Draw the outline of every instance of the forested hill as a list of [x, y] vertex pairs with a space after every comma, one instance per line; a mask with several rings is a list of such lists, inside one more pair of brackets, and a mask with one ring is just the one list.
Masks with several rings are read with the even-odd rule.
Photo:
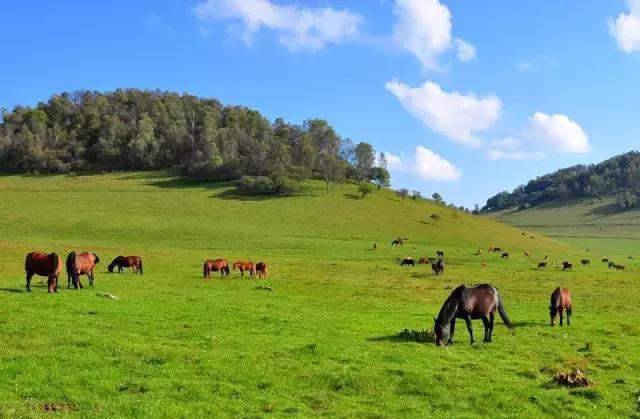
[[56, 95], [34, 107], [16, 107], [11, 111], [3, 111], [0, 123], [0, 172], [62, 173], [76, 171], [140, 170], [178, 168], [186, 175], [201, 180], [230, 180], [244, 178], [245, 183], [257, 182], [267, 190], [277, 183], [288, 188], [295, 182], [308, 178], [321, 178], [329, 184], [347, 178], [358, 180], [372, 180], [382, 185], [389, 182], [382, 154], [382, 168], [375, 168], [375, 153], [371, 145], [363, 142], [355, 144], [350, 139], [343, 139], [325, 120], [311, 119], [300, 125], [290, 124], [279, 118], [272, 123], [256, 111], [241, 106], [224, 106], [217, 100], [165, 92], [120, 89], [112, 92], [77, 91]]
[[559, 170], [553, 173], [542, 176], [530, 181], [525, 185], [519, 186], [510, 193], [506, 191], [501, 192], [489, 199], [482, 210], [487, 212], [513, 208], [523, 209], [566, 200], [586, 198], [598, 198], [606, 196], [616, 196], [618, 203], [622, 209], [637, 207], [640, 202], [640, 152], [634, 151], [608, 159], [598, 164], [586, 165], [579, 165]]

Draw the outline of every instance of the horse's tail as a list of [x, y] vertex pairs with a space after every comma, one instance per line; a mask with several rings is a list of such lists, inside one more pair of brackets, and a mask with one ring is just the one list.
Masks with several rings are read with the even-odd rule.
[[513, 325], [508, 316], [505, 308], [503, 304], [502, 299], [499, 293], [497, 293], [498, 305], [498, 311], [501, 318], [505, 324], [508, 328], [513, 328]]
[[55, 272], [56, 269], [60, 262], [60, 260], [59, 256], [55, 253], [51, 253], [49, 256], [49, 257], [51, 261], [53, 271]]
[[208, 268], [208, 264], [205, 260], [205, 262], [203, 266], [203, 275], [206, 279], [208, 271], [207, 266]]
[[139, 261], [139, 271], [142, 276], [143, 273], [143, 265], [142, 258], [140, 258]]
[[72, 251], [68, 256], [66, 260], [66, 267], [68, 276], [72, 276], [75, 274], [76, 262], [76, 252]]

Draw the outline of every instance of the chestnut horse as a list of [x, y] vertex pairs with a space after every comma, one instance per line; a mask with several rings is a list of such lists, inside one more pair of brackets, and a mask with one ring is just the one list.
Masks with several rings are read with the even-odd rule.
[[266, 263], [264, 262], [258, 262], [255, 266], [256, 273], [258, 279], [266, 279], [268, 272], [268, 267]]
[[550, 308], [551, 326], [555, 326], [555, 321], [556, 315], [559, 315], [560, 321], [560, 326], [564, 325], [563, 324], [563, 311], [566, 311], [567, 323], [570, 327], [570, 318], [572, 314], [571, 294], [569, 289], [565, 288], [561, 288], [557, 287], [554, 291], [551, 296], [549, 310]]
[[244, 271], [248, 271], [251, 278], [255, 275], [255, 265], [253, 262], [249, 261], [236, 261], [233, 265], [233, 270], [239, 269], [242, 277], [244, 277]]
[[456, 318], [465, 320], [472, 345], [474, 342], [471, 319], [482, 319], [485, 329], [484, 342], [491, 342], [496, 308], [507, 327], [513, 327], [508, 317], [497, 288], [489, 284], [482, 284], [474, 287], [468, 287], [461, 285], [452, 292], [443, 305], [438, 315], [434, 320], [435, 344], [439, 346], [452, 343]]
[[44, 276], [48, 277], [48, 293], [57, 292], [58, 287], [57, 286], [59, 276], [62, 270], [62, 262], [60, 257], [55, 253], [48, 254], [41, 252], [33, 252], [26, 255], [25, 261], [26, 283], [26, 288], [28, 292], [32, 291], [30, 286], [31, 280], [34, 275]]
[[203, 268], [203, 274], [205, 278], [211, 278], [211, 272], [215, 272], [219, 271], [222, 277], [227, 276], [231, 273], [228, 264], [227, 259], [215, 259], [213, 260], [205, 260]]
[[88, 275], [90, 285], [93, 286], [94, 278], [94, 269], [96, 265], [100, 260], [97, 254], [88, 252], [78, 253], [72, 251], [68, 256], [66, 260], [66, 267], [68, 279], [68, 288], [70, 288], [72, 281], [75, 289], [83, 288], [80, 278], [81, 275]]
[[134, 273], [139, 273], [141, 276], [143, 273], [143, 268], [142, 261], [141, 257], [137, 256], [117, 256], [108, 266], [108, 272], [113, 273], [114, 268], [117, 266], [119, 274], [123, 272], [124, 268], [131, 268]]

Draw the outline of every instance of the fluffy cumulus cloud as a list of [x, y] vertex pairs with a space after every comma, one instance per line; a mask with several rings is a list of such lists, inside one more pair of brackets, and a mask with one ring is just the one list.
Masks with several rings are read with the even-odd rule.
[[477, 134], [491, 127], [500, 117], [502, 102], [494, 95], [479, 97], [473, 94], [463, 94], [456, 92], [447, 92], [441, 89], [439, 85], [429, 81], [419, 87], [411, 87], [396, 80], [392, 80], [386, 84], [386, 88], [397, 98], [405, 109], [412, 115], [434, 131], [443, 135], [452, 141], [472, 146], [479, 147], [482, 143]]
[[628, 0], [627, 3], [629, 9], [628, 13], [622, 13], [616, 18], [609, 18], [609, 32], [616, 40], [619, 49], [625, 53], [629, 54], [640, 51], [640, 0]]
[[525, 160], [542, 159], [551, 154], [576, 153], [590, 152], [591, 148], [588, 137], [580, 125], [565, 115], [561, 114], [548, 115], [541, 112], [536, 112], [528, 119], [528, 124], [521, 134], [522, 138], [509, 137], [492, 141], [487, 151], [488, 158], [492, 160]]
[[589, 152], [591, 149], [588, 138], [586, 134], [579, 124], [569, 118], [568, 116], [561, 114], [548, 115], [541, 112], [535, 112], [529, 119], [530, 125], [528, 135], [546, 149], [560, 153], [582, 153]]
[[417, 146], [414, 155], [401, 157], [390, 153], [385, 153], [388, 163], [389, 170], [392, 172], [399, 172], [412, 175], [422, 180], [435, 181], [454, 181], [459, 180], [462, 176], [462, 172], [451, 163], [439, 155], [423, 146]]
[[238, 21], [243, 25], [243, 40], [247, 43], [251, 43], [253, 35], [262, 29], [273, 30], [276, 34], [280, 43], [292, 51], [303, 50], [321, 50], [328, 44], [337, 44], [359, 36], [363, 18], [359, 15], [348, 10], [338, 10], [326, 7], [305, 7], [297, 5], [287, 5], [277, 4], [269, 0], [208, 0], [195, 6], [195, 13], [199, 19], [206, 22], [217, 19], [226, 19]]
[[424, 69], [430, 70], [439, 68], [438, 61], [439, 56], [452, 48], [456, 48], [458, 59], [465, 62], [474, 58], [476, 54], [475, 48], [469, 43], [461, 39], [452, 39], [452, 16], [448, 8], [437, 0], [395, 0], [394, 12], [396, 20], [393, 26], [393, 40], [401, 48], [413, 54], [420, 62]]

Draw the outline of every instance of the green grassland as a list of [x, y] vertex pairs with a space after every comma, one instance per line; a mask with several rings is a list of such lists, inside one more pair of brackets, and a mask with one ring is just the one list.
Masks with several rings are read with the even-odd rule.
[[503, 211], [492, 215], [498, 219], [519, 227], [532, 230], [584, 250], [588, 249], [600, 256], [616, 256], [622, 261], [630, 256], [640, 257], [640, 210], [622, 210], [613, 197], [599, 199], [557, 203], [533, 208], [522, 211]]
[[[0, 176], [0, 417], [38, 417], [52, 414], [74, 417], [309, 417], [640, 417], [640, 314], [639, 269], [631, 265], [629, 272], [612, 272], [599, 263], [569, 272], [533, 269], [545, 253], [556, 261], [586, 257], [583, 247], [449, 209], [424, 201], [402, 200], [389, 191], [378, 191], [364, 199], [354, 199], [355, 185], [340, 185], [332, 196], [324, 193], [322, 183], [307, 182], [301, 195], [279, 198], [241, 198], [233, 195], [231, 185], [193, 185], [157, 172], [74, 177]], [[498, 320], [493, 343], [470, 345], [464, 327], [458, 327], [454, 346], [439, 349], [432, 343], [397, 336], [402, 330], [431, 330], [433, 319], [447, 295], [459, 284], [490, 282], [499, 288], [515, 328], [512, 333]], [[64, 256], [71, 250], [95, 251], [101, 257], [95, 287], [49, 295], [36, 278], [33, 293], [24, 292], [23, 255], [32, 250], [55, 251]], [[241, 280], [237, 271], [226, 279], [202, 279], [202, 260], [215, 257], [262, 259], [271, 265], [267, 281]], [[558, 285], [573, 289], [574, 319], [571, 328], [549, 328], [547, 304], [551, 291]], [[435, 255], [436, 250], [444, 250], [447, 267], [444, 277], [433, 277], [427, 267], [400, 268], [397, 257]], [[144, 258], [145, 275], [106, 273], [106, 266], [113, 256], [136, 253]], [[554, 371], [579, 368], [595, 382], [592, 388], [572, 389], [553, 384]], [[509, 261], [485, 253], [491, 244], [511, 252]], [[390, 248], [394, 237], [409, 237], [404, 248]], [[476, 336], [482, 336], [481, 322], [474, 322]], [[118, 296], [119, 301], [100, 296], [104, 292]], [[429, 217], [435, 212], [442, 218], [434, 224]], [[472, 255], [479, 247], [486, 251], [481, 257]], [[627, 249], [613, 248], [621, 258]]]

